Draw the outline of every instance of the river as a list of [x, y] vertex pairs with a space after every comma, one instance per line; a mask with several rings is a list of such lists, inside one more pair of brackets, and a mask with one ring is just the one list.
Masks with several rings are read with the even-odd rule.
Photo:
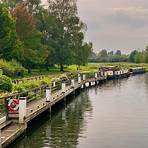
[[52, 116], [46, 113], [39, 118], [41, 119], [36, 119], [31, 123], [24, 136], [19, 138], [18, 140], [9, 147], [14, 148], [148, 148], [148, 73], [143, 75], [133, 76], [127, 79], [120, 80], [116, 81], [110, 81], [105, 84], [92, 88], [83, 91], [69, 102], [67, 105], [63, 103], [57, 106], [58, 109], [54, 109]]

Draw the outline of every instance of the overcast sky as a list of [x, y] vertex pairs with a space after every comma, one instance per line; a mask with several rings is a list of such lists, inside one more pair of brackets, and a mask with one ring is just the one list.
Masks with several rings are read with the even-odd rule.
[[83, 21], [87, 24], [88, 28], [86, 36], [86, 39], [93, 42], [95, 51], [97, 51], [103, 48], [108, 49], [121, 49], [125, 51], [128, 51], [133, 49], [137, 49], [139, 48], [144, 49], [147, 44], [148, 46], [148, 0], [78, 0], [78, 5], [79, 15]]

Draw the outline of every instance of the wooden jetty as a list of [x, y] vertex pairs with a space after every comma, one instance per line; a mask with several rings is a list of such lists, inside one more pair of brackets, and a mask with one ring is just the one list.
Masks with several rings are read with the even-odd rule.
[[[22, 134], [24, 133], [27, 127], [27, 123], [42, 113], [47, 110], [51, 111], [53, 106], [58, 102], [65, 99], [66, 97], [75, 92], [82, 89], [82, 88], [89, 87], [99, 84], [101, 82], [106, 80], [106, 77], [104, 76], [98, 76], [97, 72], [92, 78], [87, 78], [86, 80], [86, 76], [82, 76], [84, 77], [82, 79], [81, 76], [78, 76], [78, 80], [77, 81], [71, 80], [71, 84], [70, 84], [66, 86], [63, 82], [62, 89], [59, 90], [51, 94], [50, 95], [51, 91], [49, 87], [50, 93], [45, 92], [46, 94], [46, 96], [40, 99], [38, 99], [28, 103], [27, 102], [25, 97], [22, 97], [24, 99], [22, 102], [20, 97], [19, 100], [19, 111], [15, 113], [11, 114], [13, 113], [8, 112], [7, 119], [0, 128], [1, 130], [1, 147], [5, 147], [12, 143], [12, 142]], [[24, 100], [25, 100], [26, 104], [26, 107], [23, 106], [23, 104]], [[46, 92], [48, 89], [49, 88], [46, 88]], [[23, 108], [23, 112], [22, 110]], [[25, 112], [24, 110], [25, 108]]]

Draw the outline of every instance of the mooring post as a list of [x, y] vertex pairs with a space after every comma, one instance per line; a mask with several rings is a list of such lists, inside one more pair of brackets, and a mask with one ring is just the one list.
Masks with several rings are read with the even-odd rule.
[[73, 87], [74, 89], [75, 85], [75, 82], [73, 78], [71, 81], [72, 88]]
[[98, 74], [96, 72], [95, 74], [95, 78], [97, 79], [98, 78]]
[[78, 76], [78, 84], [82, 83], [81, 82], [81, 76]]
[[64, 83], [62, 83], [62, 93], [65, 93], [66, 89], [66, 84]]
[[46, 89], [46, 102], [50, 102], [52, 98], [51, 95], [51, 89], [52, 88], [48, 87]]
[[26, 111], [27, 102], [26, 97], [20, 97], [19, 100], [19, 123], [21, 124], [25, 123]]
[[56, 86], [56, 82], [54, 81], [53, 83], [53, 87], [55, 87]]
[[86, 79], [86, 75], [84, 73], [83, 77], [83, 81], [87, 80]]

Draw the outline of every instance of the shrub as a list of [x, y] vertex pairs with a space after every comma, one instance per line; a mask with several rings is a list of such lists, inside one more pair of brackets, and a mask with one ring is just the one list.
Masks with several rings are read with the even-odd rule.
[[6, 91], [11, 92], [12, 90], [12, 83], [10, 78], [6, 76], [2, 75], [0, 75], [0, 91]]
[[22, 65], [17, 62], [14, 60], [13, 60], [9, 62], [6, 61], [2, 59], [0, 61], [0, 67], [2, 70], [4, 75], [6, 75], [10, 77], [23, 76], [25, 69], [26, 68], [22, 67]]

